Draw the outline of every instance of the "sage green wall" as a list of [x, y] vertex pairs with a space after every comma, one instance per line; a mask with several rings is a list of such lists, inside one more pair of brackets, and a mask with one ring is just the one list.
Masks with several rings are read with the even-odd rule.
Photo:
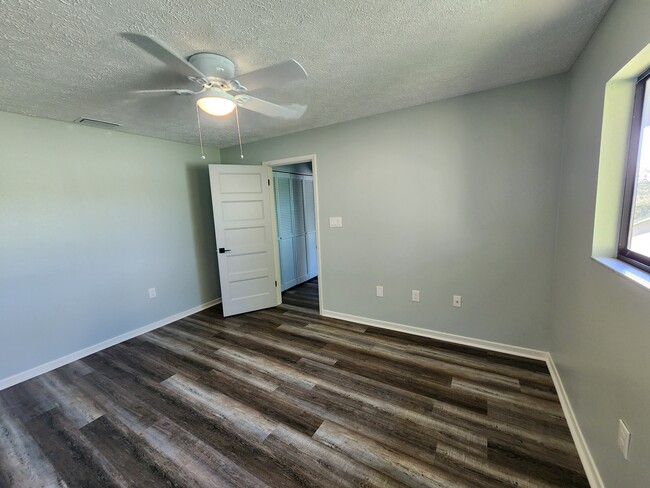
[[[590, 259], [593, 235], [594, 214], [605, 84], [613, 75], [650, 42], [650, 2], [646, 0], [617, 0], [570, 73], [568, 87], [566, 125], [557, 252], [556, 280], [551, 331], [551, 351], [588, 444], [607, 487], [648, 487], [650, 482], [650, 343], [650, 293]], [[624, 418], [632, 433], [631, 460], [624, 461], [616, 446], [617, 421]]]
[[[207, 162], [200, 162], [198, 147], [48, 120], [0, 112], [0, 380], [220, 297], [216, 267]], [[158, 298], [148, 299], [148, 287], [156, 287]], [[218, 150], [209, 152], [210, 162], [219, 160]]]
[[[561, 76], [511, 86], [249, 144], [244, 147], [245, 164], [257, 164], [265, 160], [316, 153], [317, 159], [324, 310], [328, 310], [520, 346], [547, 349], [547, 341], [556, 214], [556, 186], [561, 155], [561, 136], [565, 83]], [[238, 147], [222, 149], [222, 163], [240, 163]], [[343, 228], [333, 230], [327, 226], [329, 216], [343, 216]], [[463, 308], [452, 308], [452, 294], [463, 295]], [[421, 290], [421, 303], [411, 302], [411, 289]], [[385, 298], [375, 298], [375, 285], [384, 285]]]

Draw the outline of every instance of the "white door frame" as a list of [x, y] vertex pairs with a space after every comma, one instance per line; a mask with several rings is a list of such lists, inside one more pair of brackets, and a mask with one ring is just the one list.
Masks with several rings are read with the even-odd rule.
[[[273, 167], [289, 165], [299, 163], [305, 163], [310, 162], [312, 167], [314, 190], [314, 204], [316, 228], [317, 250], [318, 272], [318, 286], [319, 308], [319, 314], [323, 315], [323, 290], [321, 248], [319, 212], [318, 184], [317, 167], [317, 158], [316, 154], [310, 154], [308, 155], [296, 156], [261, 162], [265, 166]], [[271, 193], [273, 217], [274, 232], [276, 232], [275, 240], [277, 243], [277, 226], [275, 213], [276, 209], [275, 194], [273, 187]], [[275, 247], [275, 255], [277, 275], [280, 280], [279, 267], [279, 249], [277, 245]]]

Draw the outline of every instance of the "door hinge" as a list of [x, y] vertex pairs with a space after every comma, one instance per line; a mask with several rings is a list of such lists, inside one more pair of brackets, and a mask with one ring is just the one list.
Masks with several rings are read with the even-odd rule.
[[270, 179], [267, 179], [268, 185], [269, 187], [270, 185]]
[[275, 287], [277, 287], [278, 283], [279, 282], [275, 281]]

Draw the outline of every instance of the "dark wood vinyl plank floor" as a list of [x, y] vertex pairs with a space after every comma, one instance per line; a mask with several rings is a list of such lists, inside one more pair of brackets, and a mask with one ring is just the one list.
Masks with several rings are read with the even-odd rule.
[[318, 277], [314, 277], [308, 281], [286, 290], [282, 294], [282, 302], [286, 305], [299, 307], [319, 311], [319, 298]]
[[322, 317], [312, 308], [300, 308], [318, 292], [316, 280], [279, 307], [224, 319], [219, 305], [0, 392], [0, 487], [76, 486], [283, 487], [584, 487], [588, 484], [549, 373], [541, 362]]

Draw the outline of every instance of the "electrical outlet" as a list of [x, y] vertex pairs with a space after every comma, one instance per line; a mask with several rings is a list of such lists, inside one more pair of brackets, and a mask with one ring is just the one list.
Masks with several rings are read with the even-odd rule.
[[415, 302], [419, 302], [420, 300], [420, 291], [418, 290], [412, 290], [412, 301]]
[[376, 288], [376, 296], [379, 297], [384, 297], [384, 291], [383, 286], [377, 285]]
[[625, 460], [629, 460], [629, 451], [631, 438], [631, 434], [629, 430], [623, 420], [619, 419], [618, 432], [617, 440], [617, 444]]
[[157, 296], [155, 288], [148, 288], [149, 298], [155, 298]]
[[453, 302], [452, 300], [453, 307], [461, 308], [461, 296], [459, 295], [453, 295]]

